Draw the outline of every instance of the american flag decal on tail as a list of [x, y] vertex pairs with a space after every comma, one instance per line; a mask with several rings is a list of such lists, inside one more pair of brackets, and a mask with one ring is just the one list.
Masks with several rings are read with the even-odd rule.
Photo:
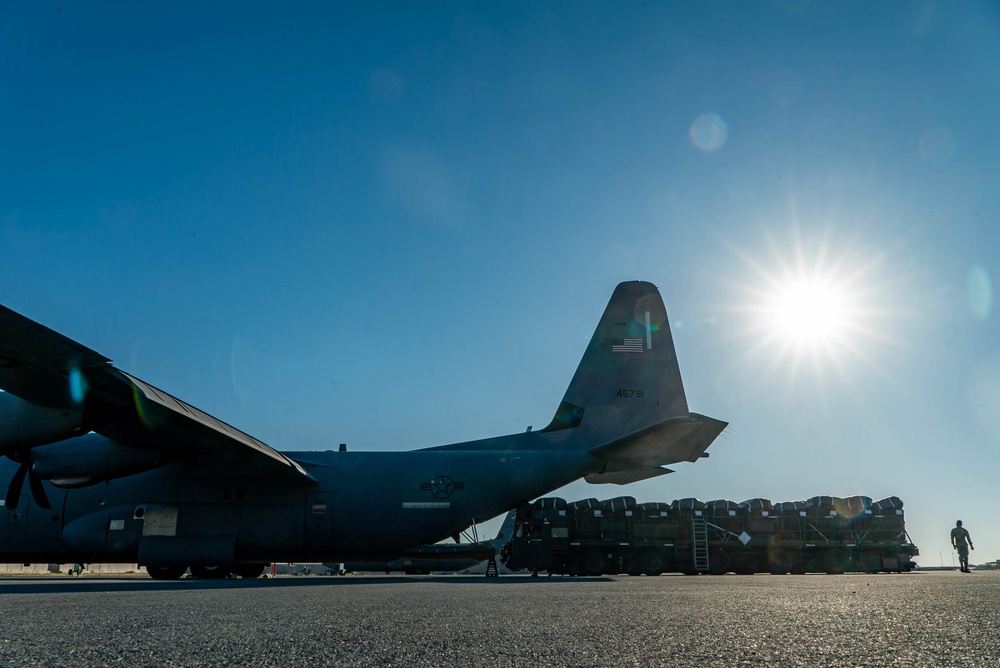
[[643, 340], [639, 338], [614, 338], [612, 341], [612, 353], [643, 353]]

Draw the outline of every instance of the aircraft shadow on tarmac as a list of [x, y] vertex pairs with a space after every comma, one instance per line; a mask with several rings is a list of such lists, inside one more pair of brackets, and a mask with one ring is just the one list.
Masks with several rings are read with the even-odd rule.
[[407, 585], [432, 583], [446, 585], [469, 584], [477, 583], [488, 586], [521, 583], [546, 584], [566, 584], [584, 582], [610, 582], [613, 578], [601, 577], [592, 578], [548, 577], [533, 578], [521, 576], [493, 578], [479, 576], [373, 576], [355, 577], [321, 577], [200, 580], [196, 579], [183, 579], [175, 581], [163, 581], [136, 578], [92, 577], [58, 579], [45, 577], [39, 578], [22, 577], [10, 578], [0, 578], [0, 596], [23, 594], [61, 594], [70, 593], [176, 591], [192, 591], [308, 587], [372, 585]]

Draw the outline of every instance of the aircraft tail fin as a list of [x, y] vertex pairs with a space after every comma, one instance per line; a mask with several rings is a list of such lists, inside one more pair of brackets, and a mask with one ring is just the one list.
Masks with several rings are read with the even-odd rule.
[[618, 285], [592, 337], [582, 360], [553, 419], [543, 432], [571, 431], [574, 444], [581, 443], [595, 456], [605, 461], [603, 469], [587, 476], [588, 481], [624, 483], [669, 473], [663, 466], [681, 461], [696, 461], [728, 423], [689, 412], [666, 310], [658, 289], [649, 282], [633, 281]]
[[488, 541], [491, 547], [498, 551], [508, 542], [513, 534], [516, 524], [517, 509], [513, 509], [508, 512], [495, 538]]
[[688, 414], [688, 408], [665, 307], [656, 287], [648, 282], [635, 281], [618, 284], [559, 407], [552, 421], [543, 431], [552, 431], [575, 427], [593, 433], [595, 445], [638, 430], [669, 418]]
[[682, 461], [697, 461], [728, 423], [689, 412], [666, 310], [657, 288], [649, 282], [634, 281], [618, 284], [609, 302], [559, 407], [549, 425], [537, 432], [436, 447], [429, 450], [513, 449], [582, 450], [593, 456], [583, 474], [589, 482], [622, 484], [669, 473], [665, 466]]

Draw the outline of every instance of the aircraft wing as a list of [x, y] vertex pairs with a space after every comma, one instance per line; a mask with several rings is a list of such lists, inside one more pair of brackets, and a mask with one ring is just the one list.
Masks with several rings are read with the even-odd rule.
[[606, 466], [599, 472], [585, 476], [586, 482], [624, 484], [671, 473], [665, 466], [683, 461], [695, 462], [700, 458], [711, 443], [725, 428], [728, 423], [695, 413], [667, 419], [593, 449], [589, 453], [607, 461]]
[[159, 450], [167, 461], [209, 455], [231, 455], [253, 462], [269, 470], [286, 472], [311, 479], [301, 466], [258, 440], [129, 374], [114, 367], [109, 359], [78, 343], [5, 307], [0, 306], [0, 389], [35, 405], [81, 412], [81, 427], [77, 432], [94, 431], [123, 445], [145, 450]]

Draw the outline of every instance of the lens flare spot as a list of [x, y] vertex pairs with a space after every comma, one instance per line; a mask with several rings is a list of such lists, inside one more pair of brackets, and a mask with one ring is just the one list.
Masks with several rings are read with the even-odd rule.
[[697, 117], [689, 128], [689, 136], [692, 143], [699, 151], [710, 153], [718, 150], [726, 143], [728, 135], [728, 129], [723, 119], [717, 113], [708, 113]]
[[905, 28], [914, 35], [924, 35], [930, 33], [937, 25], [938, 19], [934, 0], [914, 0], [910, 6], [903, 20]]
[[781, 9], [791, 14], [801, 13], [806, 11], [813, 5], [813, 0], [777, 0], [776, 5]]
[[69, 373], [69, 383], [70, 395], [73, 402], [77, 404], [81, 404], [85, 398], [87, 387], [87, 383], [79, 368], [73, 367]]
[[403, 94], [404, 90], [404, 86], [401, 77], [395, 72], [388, 69], [381, 69], [374, 72], [369, 76], [368, 83], [368, 90], [370, 98], [374, 101], [385, 102], [398, 100]]
[[966, 396], [966, 404], [979, 428], [995, 443], [1000, 443], [1000, 356], [994, 355], [980, 361], [971, 371]]
[[147, 426], [152, 426], [144, 409], [144, 398], [143, 396], [137, 387], [133, 386], [133, 398], [137, 416], [142, 423]]
[[793, 102], [801, 96], [803, 89], [803, 81], [798, 72], [790, 68], [781, 68], [771, 73], [768, 82], [768, 92], [769, 96], [775, 103], [785, 105]]
[[990, 277], [984, 268], [979, 265], [974, 265], [969, 270], [966, 277], [966, 295], [970, 310], [976, 319], [982, 321], [990, 315], [992, 300], [992, 287]]
[[860, 496], [853, 496], [844, 498], [834, 497], [832, 505], [833, 509], [837, 512], [838, 516], [843, 518], [849, 523], [865, 515], [870, 509], [871, 505], [871, 501], [870, 497]]
[[947, 128], [935, 128], [923, 134], [920, 140], [919, 151], [922, 159], [933, 164], [943, 164], [954, 158], [957, 152], [957, 148], [953, 134]]

